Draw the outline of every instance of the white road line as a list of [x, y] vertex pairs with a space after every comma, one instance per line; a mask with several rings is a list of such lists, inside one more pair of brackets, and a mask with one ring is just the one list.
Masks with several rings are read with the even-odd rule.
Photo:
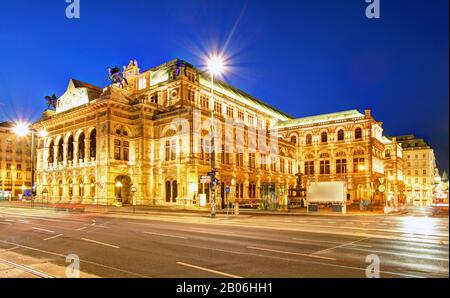
[[264, 248], [254, 247], [249, 246], [248, 249], [258, 250], [272, 252], [280, 253], [285, 254], [302, 256], [314, 258], [330, 260], [336, 260], [335, 258], [327, 257], [317, 256], [310, 254], [305, 254], [293, 252], [284, 251], [269, 249]]
[[59, 237], [63, 235], [64, 234], [60, 234], [53, 236], [43, 239], [45, 241], [46, 241]]
[[330, 222], [327, 223], [329, 224], [336, 224], [336, 222], [332, 221]]
[[11, 223], [1, 222], [0, 223], [0, 224], [9, 225], [11, 225]]
[[394, 252], [379, 250], [375, 250], [367, 249], [352, 247], [353, 248], [348, 248], [346, 249], [359, 251], [372, 253], [379, 254], [383, 254], [401, 256], [407, 258], [411, 258], [422, 259], [440, 261], [445, 262], [449, 262], [449, 258], [439, 258], [434, 256], [420, 255], [414, 255], [406, 253]]
[[101, 242], [90, 239], [84, 238], [80, 238], [84, 241], [90, 242], [106, 246], [118, 249], [121, 247], [114, 245]]
[[189, 239], [186, 237], [174, 235], [164, 234], [159, 233], [147, 232], [143, 232], [143, 233], [152, 235], [161, 236], [174, 238], [185, 239]]
[[351, 242], [340, 245], [333, 247], [321, 250], [313, 253], [313, 255], [321, 253], [332, 250], [343, 247], [355, 244], [356, 243], [369, 239], [370, 239], [370, 237], [366, 237], [366, 238], [361, 239]]
[[54, 231], [40, 228], [32, 227], [32, 229], [45, 232], [50, 233], [56, 233]]
[[220, 275], [232, 278], [241, 278], [243, 277], [239, 276], [222, 272], [206, 268], [189, 264], [181, 262], [177, 262], [177, 264], [188, 267], [204, 271], [212, 273], [219, 275]]
[[[93, 265], [100, 267], [105, 268], [116, 271], [121, 272], [132, 275], [144, 278], [150, 278], [150, 276], [148, 276], [133, 272], [113, 267], [91, 261], [86, 260], [81, 258], [80, 262]], [[1, 243], [9, 244], [13, 245], [17, 245], [18, 247], [34, 251], [36, 251], [47, 254], [59, 257], [66, 259], [66, 255], [40, 249], [28, 246], [27, 246], [12, 242], [3, 240], [0, 240]]]
[[[300, 238], [293, 238], [291, 239], [297, 241], [312, 242], [323, 243], [336, 244], [340, 245], [346, 243], [334, 241], [320, 240], [316, 240]], [[353, 246], [368, 247], [374, 247], [371, 245], [356, 244]]]
[[2, 263], [6, 265], [11, 266], [15, 268], [19, 269], [28, 273], [30, 273], [40, 277], [47, 278], [53, 278], [55, 277], [48, 274], [31, 268], [15, 263], [2, 259], [0, 259], [0, 263]]
[[88, 227], [83, 227], [76, 229], [76, 231], [80, 231], [85, 229]]

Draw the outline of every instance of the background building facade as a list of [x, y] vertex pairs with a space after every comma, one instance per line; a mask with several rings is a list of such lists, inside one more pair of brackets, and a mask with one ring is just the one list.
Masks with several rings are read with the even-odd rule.
[[428, 206], [432, 203], [436, 165], [436, 161], [433, 148], [423, 139], [417, 138], [413, 135], [407, 135], [403, 136], [397, 136], [396, 139], [402, 146], [404, 159], [404, 170], [406, 189], [406, 194], [408, 203], [418, 206]]
[[31, 192], [31, 137], [17, 137], [13, 131], [14, 124], [10, 122], [2, 122], [0, 125], [0, 178], [1, 182], [0, 189], [0, 199], [18, 198]]

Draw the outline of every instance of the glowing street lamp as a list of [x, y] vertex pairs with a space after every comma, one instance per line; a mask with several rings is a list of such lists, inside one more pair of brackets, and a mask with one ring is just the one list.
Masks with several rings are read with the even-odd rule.
[[207, 62], [207, 67], [210, 74], [211, 83], [210, 90], [211, 90], [210, 97], [211, 103], [210, 101], [211, 119], [211, 147], [212, 151], [210, 155], [210, 161], [211, 171], [214, 175], [212, 183], [212, 190], [211, 213], [211, 217], [215, 217], [216, 215], [215, 196], [216, 198], [216, 186], [214, 181], [215, 179], [215, 146], [214, 139], [215, 135], [214, 126], [214, 114], [215, 110], [214, 93], [214, 76], [223, 73], [225, 66], [223, 58], [220, 56], [214, 55], [210, 56]]

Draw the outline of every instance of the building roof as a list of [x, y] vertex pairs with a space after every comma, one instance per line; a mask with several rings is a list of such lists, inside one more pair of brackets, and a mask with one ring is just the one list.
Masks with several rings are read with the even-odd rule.
[[332, 113], [317, 115], [294, 119], [281, 122], [277, 125], [277, 128], [287, 128], [297, 126], [308, 125], [326, 122], [344, 120], [362, 117], [365, 115], [354, 109], [350, 110]]
[[429, 143], [425, 140], [422, 138], [418, 138], [414, 135], [413, 134], [410, 134], [406, 135], [396, 136], [397, 142], [401, 144], [403, 148], [409, 148], [413, 149], [414, 148], [431, 147]]
[[7, 121], [3, 121], [5, 122], [0, 122], [0, 127], [5, 128], [12, 128], [14, 125], [14, 123]]
[[[241, 103], [262, 111], [280, 120], [283, 121], [294, 118], [261, 100], [239, 89], [234, 87], [219, 79], [215, 79], [214, 86], [214, 90], [227, 96]], [[150, 84], [153, 86], [165, 81], [169, 80], [169, 72], [181, 59], [175, 59], [171, 61], [147, 70], [151, 72], [151, 80]], [[208, 73], [200, 70], [189, 63], [183, 60], [183, 63], [187, 66], [197, 70], [200, 75], [200, 84], [208, 88], [211, 88], [210, 77]]]

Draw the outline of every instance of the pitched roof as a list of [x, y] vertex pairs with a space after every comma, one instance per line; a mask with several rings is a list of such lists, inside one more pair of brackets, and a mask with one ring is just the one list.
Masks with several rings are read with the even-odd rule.
[[[276, 108], [249, 94], [239, 89], [234, 87], [219, 79], [215, 79], [214, 86], [214, 90], [232, 98], [237, 101], [262, 111], [280, 120], [286, 120], [294, 118]], [[150, 84], [153, 86], [169, 79], [169, 70], [178, 63], [181, 59], [175, 59], [168, 62], [150, 69], [146, 71], [150, 71], [152, 76]], [[188, 62], [182, 60], [186, 65], [198, 71], [200, 75], [200, 84], [210, 89], [210, 77], [208, 73], [200, 70]]]
[[350, 110], [332, 113], [317, 115], [300, 118], [290, 120], [281, 122], [277, 126], [277, 128], [287, 128], [295, 126], [308, 125], [325, 122], [336, 121], [356, 118], [360, 117], [364, 117], [364, 115], [354, 108], [353, 110]]

